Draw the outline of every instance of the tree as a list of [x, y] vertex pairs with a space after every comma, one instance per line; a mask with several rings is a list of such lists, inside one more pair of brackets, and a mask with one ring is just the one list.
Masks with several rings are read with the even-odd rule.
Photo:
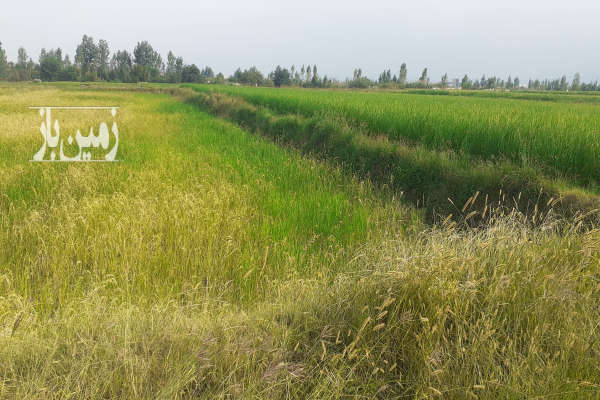
[[96, 65], [99, 75], [100, 79], [105, 80], [109, 80], [109, 60], [110, 52], [109, 47], [107, 41], [101, 39], [98, 41], [97, 50]]
[[28, 57], [26, 50], [22, 47], [21, 46], [18, 50], [17, 61], [17, 66], [21, 67], [22, 68], [26, 68]]
[[407, 81], [407, 68], [406, 63], [402, 63], [400, 70], [399, 77], [399, 82], [401, 85], [405, 85]]
[[389, 68], [388, 70], [384, 70], [380, 75], [378, 79], [378, 83], [381, 84], [386, 84], [390, 82], [392, 80], [391, 75], [391, 71]]
[[183, 66], [183, 60], [181, 57], [177, 58], [170, 50], [167, 56], [166, 76], [165, 77], [168, 82], [172, 83], [176, 83], [181, 82], [182, 76], [181, 77]]
[[121, 51], [117, 51], [117, 53], [113, 55], [111, 62], [111, 74], [113, 79], [117, 79], [123, 82], [131, 82], [133, 79], [132, 74], [132, 70], [133, 64], [131, 54], [125, 50]]
[[175, 61], [175, 78], [176, 82], [180, 82], [183, 80], [183, 76], [184, 62], [182, 57], [177, 57]]
[[201, 82], [208, 82], [212, 80], [215, 76], [214, 72], [211, 67], [207, 66], [200, 72], [201, 78]]
[[472, 87], [472, 81], [469, 79], [468, 74], [467, 76], [466, 73], [461, 82], [461, 88], [464, 89], [471, 89]]
[[27, 80], [31, 80], [31, 70], [30, 66], [32, 66], [28, 61], [28, 56], [26, 50], [22, 47], [18, 48], [17, 63], [15, 66], [15, 70], [16, 75], [13, 79], [20, 81]]
[[0, 79], [6, 79], [8, 76], [8, 63], [7, 59], [6, 52], [2, 47], [2, 43], [0, 41]]
[[515, 77], [514, 79], [513, 86], [515, 89], [519, 89], [520, 87], [520, 81], [518, 77]]
[[184, 65], [183, 58], [175, 56], [172, 51], [169, 51], [167, 58], [167, 63], [165, 73], [165, 78], [167, 82], [174, 83], [178, 83], [182, 81], [182, 76]]
[[560, 81], [559, 88], [559, 90], [563, 91], [567, 91], [568, 90], [568, 86], [566, 76], [563, 76]]
[[571, 87], [571, 90], [577, 91], [581, 90], [581, 78], [579, 73], [576, 73], [574, 76]]
[[93, 72], [94, 72], [95, 61], [97, 60], [98, 53], [98, 49], [94, 42], [93, 38], [83, 34], [82, 42], [77, 46], [75, 58], [75, 62], [80, 66], [83, 80], [88, 80], [94, 78]]
[[40, 62], [40, 78], [45, 81], [54, 81], [58, 80], [62, 62], [61, 55], [60, 51], [51, 50], [47, 52], [45, 49], [42, 49], [40, 55], [39, 64]]
[[182, 74], [182, 82], [191, 83], [195, 83], [200, 82], [201, 78], [201, 74], [199, 68], [194, 64], [190, 65], [186, 65], [183, 67]]
[[448, 85], [448, 75], [446, 72], [442, 77], [441, 82], [441, 86], [442, 88], [446, 88]]
[[318, 74], [316, 65], [313, 65], [311, 85], [314, 87], [319, 87], [321, 84]]
[[162, 59], [159, 53], [153, 49], [153, 48], [147, 41], [138, 42], [134, 50], [134, 63], [135, 67], [134, 72], [138, 81], [144, 81], [157, 80], [159, 77], [162, 64]]
[[241, 68], [237, 68], [233, 75], [228, 79], [231, 81], [237, 83], [241, 83], [241, 81], [243, 74]]
[[419, 80], [420, 84], [424, 86], [427, 86], [429, 82], [428, 74], [428, 70], [426, 67], [423, 71], [421, 76]]
[[352, 80], [348, 82], [348, 86], [352, 88], [366, 88], [370, 87], [373, 83], [368, 78], [363, 76], [363, 72], [361, 68], [358, 68], [354, 70], [353, 74], [353, 78]]
[[306, 69], [306, 82], [308, 82], [312, 79], [311, 76], [312, 74], [311, 67], [309, 64]]
[[[286, 69], [278, 65], [275, 70], [273, 74], [273, 82], [276, 87], [280, 87], [283, 85], [290, 85], [291, 82], [290, 77], [290, 72]], [[309, 72], [310, 70], [310, 65], [308, 68]]]
[[257, 86], [263, 84], [264, 78], [261, 72], [254, 66], [253, 66], [247, 70], [242, 71], [239, 67], [229, 79], [230, 81], [240, 83], [252, 85]]

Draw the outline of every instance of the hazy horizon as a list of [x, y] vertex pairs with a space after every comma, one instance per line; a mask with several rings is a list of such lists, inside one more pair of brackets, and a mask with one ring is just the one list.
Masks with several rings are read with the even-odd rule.
[[450, 78], [496, 76], [504, 79], [517, 76], [525, 83], [529, 79], [558, 78], [565, 74], [569, 80], [579, 71], [584, 82], [600, 80], [600, 56], [596, 44], [600, 28], [595, 22], [600, 11], [600, 4], [589, 1], [577, 0], [566, 3], [553, 0], [521, 2], [510, 0], [494, 5], [468, 0], [445, 1], [425, 0], [418, 3], [376, 0], [367, 3], [356, 1], [317, 1], [287, 2], [264, 0], [250, 3], [233, 0], [196, 2], [173, 0], [167, 4], [154, 0], [121, 2], [114, 0], [85, 4], [72, 0], [57, 0], [51, 2], [16, 3], [6, 4], [0, 18], [0, 39], [10, 61], [16, 60], [17, 50], [22, 45], [36, 62], [41, 49], [60, 48], [72, 58], [83, 34], [107, 40], [112, 52], [125, 49], [131, 52], [138, 41], [148, 40], [165, 58], [170, 50], [190, 64], [209, 67], [228, 76], [238, 67], [247, 68], [254, 65], [266, 74], [280, 64], [285, 67], [317, 64], [320, 74], [342, 80], [351, 76], [354, 68], [361, 68], [366, 75], [374, 79], [386, 68], [397, 74], [402, 62], [407, 62], [409, 79], [416, 80], [426, 66], [433, 82], [447, 72]]

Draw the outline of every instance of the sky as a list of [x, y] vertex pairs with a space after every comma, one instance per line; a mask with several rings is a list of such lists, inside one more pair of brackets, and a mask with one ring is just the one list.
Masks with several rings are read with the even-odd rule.
[[7, 52], [9, 60], [16, 60], [17, 50], [22, 45], [36, 61], [41, 50], [60, 47], [72, 57], [83, 34], [107, 40], [112, 52], [122, 48], [132, 51], [137, 41], [148, 40], [165, 58], [169, 50], [202, 68], [207, 65], [228, 76], [238, 67], [246, 68], [254, 65], [264, 72], [269, 72], [277, 65], [283, 66], [317, 64], [319, 74], [343, 80], [359, 67], [371, 78], [377, 78], [380, 72], [389, 68], [396, 74], [403, 62], [407, 62], [409, 79], [416, 80], [426, 66], [433, 82], [446, 73], [452, 78], [491, 76], [520, 78], [522, 82], [530, 78], [555, 78], [565, 75], [570, 79], [578, 71], [584, 81], [600, 80], [600, 1], [594, 0], [443, 0], [394, 1], [390, 0], [299, 0], [295, 1], [277, 0], [167, 0], [52, 0], [42, 1], [5, 1], [0, 10], [0, 41]]

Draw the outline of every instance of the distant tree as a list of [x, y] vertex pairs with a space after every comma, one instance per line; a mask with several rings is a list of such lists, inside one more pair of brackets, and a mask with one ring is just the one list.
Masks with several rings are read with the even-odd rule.
[[379, 76], [378, 81], [379, 84], [384, 84], [384, 85], [392, 81], [391, 75], [391, 71], [389, 68], [388, 70], [384, 70]]
[[172, 51], [169, 51], [167, 58], [167, 63], [165, 73], [165, 78], [167, 82], [174, 83], [178, 83], [182, 81], [182, 73], [184, 64], [182, 58], [174, 55]]
[[80, 77], [80, 72], [77, 66], [73, 65], [70, 60], [68, 55], [66, 54], [62, 64], [62, 68], [58, 75], [58, 80], [65, 81], [77, 81]]
[[18, 48], [17, 62], [15, 68], [15, 74], [13, 80], [18, 81], [31, 80], [31, 69], [32, 65], [28, 61], [28, 56], [26, 50], [22, 47]]
[[313, 65], [312, 75], [311, 84], [312, 87], [320, 87], [321, 85], [321, 81], [318, 74], [316, 65]]
[[402, 63], [400, 70], [399, 77], [399, 83], [402, 85], [406, 84], [407, 80], [407, 68], [406, 63]]
[[348, 86], [352, 88], [367, 88], [373, 85], [375, 83], [370, 81], [367, 77], [363, 76], [363, 72], [361, 68], [358, 68], [354, 70], [353, 74], [353, 78], [352, 80], [348, 82]]
[[201, 71], [201, 80], [202, 82], [206, 82], [210, 80], [214, 79], [215, 75], [214, 72], [211, 67], [207, 66]]
[[133, 61], [135, 66], [134, 70], [137, 81], [145, 81], [158, 80], [160, 74], [160, 70], [162, 66], [162, 59], [159, 53], [153, 49], [153, 48], [147, 41], [138, 42], [134, 50], [134, 57]]
[[106, 40], [100, 39], [98, 42], [97, 49], [96, 66], [98, 73], [100, 79], [105, 80], [109, 80], [109, 61], [110, 53], [109, 46]]
[[54, 50], [47, 51], [44, 49], [42, 49], [40, 55], [39, 61], [40, 67], [40, 78], [44, 81], [54, 81], [58, 80], [62, 62], [61, 53]]
[[558, 90], [565, 91], [569, 90], [568, 89], [568, 86], [566, 76], [562, 76], [561, 80], [560, 81]]
[[429, 81], [428, 74], [428, 70], [426, 67], [423, 71], [419, 80], [419, 83], [423, 86], [428, 86]]
[[242, 76], [242, 72], [241, 68], [237, 68], [233, 75], [228, 79], [232, 82], [238, 83], [241, 83]]
[[125, 50], [119, 51], [113, 55], [111, 62], [111, 73], [112, 79], [116, 79], [122, 82], [130, 82], [133, 80], [132, 73], [133, 63], [132, 58], [130, 53]]
[[175, 60], [175, 81], [178, 82], [182, 82], [183, 78], [183, 74], [184, 62], [182, 57], [177, 57]]
[[215, 84], [224, 84], [225, 82], [225, 78], [223, 74], [219, 72], [216, 77], [215, 80]]
[[201, 78], [201, 76], [199, 68], [194, 64], [190, 65], [186, 65], [183, 67], [182, 76], [182, 82], [191, 83], [195, 83], [200, 82]]
[[442, 77], [441, 82], [441, 86], [442, 88], [446, 88], [448, 85], [448, 75], [446, 72]]
[[2, 47], [2, 43], [0, 41], [0, 79], [7, 79], [8, 75], [8, 63], [7, 59], [6, 52]]
[[92, 80], [95, 76], [93, 75], [94, 71], [95, 63], [97, 59], [98, 55], [98, 48], [94, 42], [93, 38], [83, 34], [82, 42], [77, 46], [75, 57], [75, 61], [77, 65], [81, 68], [82, 78], [84, 80]]
[[579, 73], [576, 73], [574, 76], [571, 86], [571, 90], [577, 91], [581, 90], [581, 78]]
[[[280, 87], [286, 85], [290, 85], [291, 82], [290, 77], [290, 73], [287, 69], [283, 68], [282, 68], [278, 65], [275, 70], [273, 74], [273, 82], [276, 87]], [[310, 71], [310, 67], [309, 65], [309, 69]]]
[[514, 79], [513, 86], [515, 89], [519, 89], [520, 87], [520, 81], [518, 77], [515, 77]]
[[165, 76], [167, 82], [174, 83], [176, 82], [176, 78], [175, 69], [176, 58], [172, 51], [169, 51], [167, 55], [167, 60]]
[[362, 76], [358, 77], [358, 78], [348, 82], [348, 86], [351, 88], [367, 88], [373, 85], [373, 81], [372, 83], [367, 77]]
[[306, 82], [307, 82], [311, 81], [312, 77], [312, 72], [311, 67], [309, 64], [306, 69]]
[[487, 79], [484, 73], [481, 78], [479, 82], [479, 85], [481, 89], [483, 89], [487, 88]]
[[468, 89], [467, 90], [472, 88], [472, 83], [467, 74], [466, 76], [466, 73], [461, 82], [461, 88], [466, 89]]
[[513, 83], [512, 78], [513, 77], [509, 76], [506, 83], [506, 88], [508, 89], [512, 89], [514, 84]]
[[264, 81], [264, 77], [262, 73], [259, 71], [257, 67], [253, 66], [248, 69], [248, 70], [244, 71], [242, 84], [243, 83], [244, 83], [252, 85], [257, 86], [261, 85]]
[[239, 68], [235, 71], [233, 75], [228, 79], [233, 82], [251, 85], [255, 86], [262, 85], [264, 81], [264, 78], [261, 72], [254, 66], [253, 66], [248, 69], [243, 71]]
[[19, 47], [18, 51], [17, 60], [17, 66], [18, 66], [22, 68], [26, 68], [28, 57], [26, 50], [23, 47]]

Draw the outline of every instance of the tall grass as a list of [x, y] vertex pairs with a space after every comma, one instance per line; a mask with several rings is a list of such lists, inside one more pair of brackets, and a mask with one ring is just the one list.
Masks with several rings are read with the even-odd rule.
[[[237, 301], [248, 300], [261, 291], [262, 279], [309, 273], [326, 258], [332, 273], [343, 266], [345, 248], [369, 240], [379, 220], [411, 218], [412, 212], [383, 202], [372, 194], [372, 189], [342, 174], [340, 170], [309, 161], [198, 111], [196, 107], [154, 94], [64, 92], [59, 94], [63, 100], [88, 104], [104, 97], [120, 104], [122, 139], [119, 155], [121, 162], [114, 164], [39, 164], [27, 162], [42, 142], [37, 131], [39, 115], [23, 106], [20, 112], [29, 116], [11, 125], [12, 115], [3, 116], [7, 130], [1, 147], [12, 155], [1, 160], [0, 203], [0, 265], [23, 296], [49, 310], [76, 295], [85, 294], [94, 283], [112, 275], [127, 294], [149, 300], [148, 295], [168, 296], [178, 292], [186, 285], [202, 284]], [[25, 104], [42, 96], [54, 97], [58, 93], [41, 91], [22, 99]]]
[[169, 298], [154, 298], [143, 306], [135, 299], [125, 301], [114, 295], [117, 284], [109, 275], [84, 296], [73, 297], [47, 318], [13, 292], [8, 279], [2, 279], [2, 290], [11, 294], [0, 301], [3, 331], [0, 349], [0, 390], [5, 398], [259, 398], [336, 399], [352, 397], [482, 399], [548, 397], [567, 399], [600, 397], [598, 321], [600, 235], [596, 229], [581, 235], [575, 225], [560, 234], [549, 224], [544, 232], [521, 225], [519, 216], [511, 216], [484, 231], [458, 231], [445, 227], [433, 228], [411, 237], [391, 237], [377, 245], [369, 244], [355, 250], [348, 269], [331, 281], [318, 274], [312, 277], [274, 280], [269, 294], [242, 308], [191, 285]]
[[[548, 215], [535, 229], [522, 214], [497, 215], [486, 228], [456, 228], [452, 222], [427, 227], [420, 212], [400, 204], [394, 196], [348, 174], [333, 163], [306, 158], [294, 149], [284, 148], [168, 96], [142, 92], [82, 90], [67, 84], [24, 91], [15, 86], [0, 94], [0, 399], [130, 399], [213, 399], [250, 398], [263, 399], [418, 398], [525, 398], [539, 396], [562, 398], [596, 398], [600, 397], [599, 299], [600, 233], [581, 219], [557, 220]], [[39, 145], [38, 116], [24, 107], [35, 101], [71, 104], [120, 104], [121, 141], [118, 164], [105, 165], [28, 163]]]
[[298, 113], [309, 116], [326, 114], [340, 116], [356, 126], [364, 126], [374, 135], [385, 135], [391, 139], [402, 139], [418, 142], [435, 149], [450, 149], [486, 159], [508, 159], [521, 165], [535, 165], [546, 169], [548, 173], [555, 176], [566, 175], [580, 183], [596, 189], [600, 178], [600, 119], [597, 105], [535, 101], [515, 101], [499, 98], [480, 98], [461, 96], [416, 96], [404, 93], [335, 91], [310, 91], [295, 89], [196, 86], [196, 90], [216, 90], [239, 96], [256, 105], [261, 105], [281, 113]]
[[231, 120], [250, 130], [267, 136], [279, 143], [292, 145], [305, 153], [335, 162], [351, 173], [365, 177], [385, 188], [390, 188], [411, 204], [424, 208], [430, 221], [445, 219], [450, 214], [462, 219], [466, 214], [475, 224], [484, 221], [496, 212], [497, 208], [516, 208], [530, 215], [555, 211], [565, 215], [588, 212], [598, 207], [598, 197], [579, 189], [568, 182], [550, 178], [531, 167], [519, 166], [506, 161], [483, 162], [475, 158], [449, 151], [435, 151], [418, 144], [409, 144], [390, 140], [384, 136], [375, 137], [365, 130], [348, 125], [344, 119], [319, 115], [308, 118], [291, 114], [276, 114], [264, 107], [255, 106], [238, 97], [217, 93], [210, 93], [197, 96], [186, 95], [188, 102], [198, 104], [212, 113]]
[[493, 90], [445, 90], [423, 89], [410, 89], [402, 92], [412, 94], [451, 96], [484, 97], [482, 98], [501, 98], [517, 100], [525, 100], [551, 102], [572, 103], [600, 103], [600, 95], [596, 92], [570, 92], [526, 91], [517, 90], [513, 91]]

